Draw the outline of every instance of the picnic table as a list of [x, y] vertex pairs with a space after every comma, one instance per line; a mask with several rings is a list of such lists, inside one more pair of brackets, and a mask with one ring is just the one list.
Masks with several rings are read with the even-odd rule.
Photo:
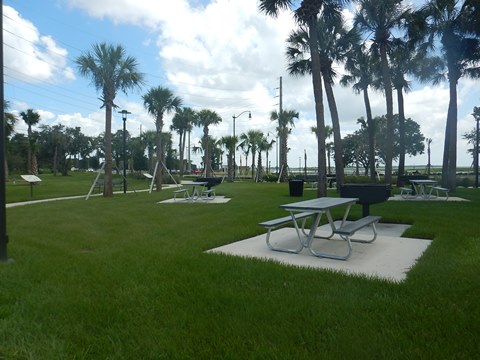
[[[377, 235], [375, 225], [380, 220], [380, 216], [370, 216], [364, 217], [354, 222], [345, 223], [352, 205], [360, 199], [356, 198], [334, 198], [322, 197], [314, 199], [281, 205], [279, 206], [289, 212], [290, 216], [287, 216], [258, 224], [268, 229], [267, 238], [267, 244], [271, 250], [293, 253], [298, 253], [306, 247], [313, 256], [342, 260], [346, 260], [351, 254], [352, 249], [351, 242], [356, 242], [369, 243], [375, 240]], [[297, 248], [293, 249], [283, 248], [277, 247], [271, 244], [270, 239], [271, 230], [289, 222], [293, 222], [299, 242]], [[313, 238], [328, 240], [335, 234], [340, 235], [346, 242], [348, 247], [348, 251], [346, 255], [341, 255], [316, 251], [312, 247]], [[373, 238], [368, 240], [358, 240], [350, 238], [359, 230], [372, 224], [373, 229]], [[321, 236], [316, 234], [321, 218], [325, 214], [331, 230], [330, 234], [326, 236]], [[331, 209], [344, 206], [345, 209], [340, 226], [337, 227], [331, 215]], [[311, 218], [311, 224], [308, 233], [305, 229], [305, 220]], [[297, 221], [302, 220], [301, 226]]]
[[[199, 199], [200, 197], [204, 198], [208, 196], [211, 192], [205, 188], [208, 182], [204, 181], [183, 181], [178, 185], [180, 185], [180, 189], [173, 191], [175, 200], [177, 194], [183, 194], [185, 199], [195, 201]], [[184, 187], [187, 186], [191, 186], [192, 188], [191, 192], [187, 191], [189, 190]]]

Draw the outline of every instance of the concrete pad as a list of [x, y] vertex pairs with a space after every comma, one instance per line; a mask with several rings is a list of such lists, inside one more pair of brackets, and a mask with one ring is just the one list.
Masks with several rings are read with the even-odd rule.
[[192, 200], [183, 198], [184, 197], [179, 197], [176, 199], [173, 198], [158, 202], [157, 203], [157, 204], [162, 203], [166, 203], [185, 204], [200, 203], [204, 204], [208, 203], [209, 204], [217, 204], [230, 202], [231, 198], [227, 198], [224, 196], [217, 196], [213, 199], [204, 199], [200, 198], [196, 200]]
[[446, 201], [446, 197], [435, 197], [437, 196], [427, 199], [425, 199], [419, 196], [420, 197], [410, 197], [404, 198], [398, 194], [388, 198], [388, 201], [444, 201], [442, 202], [449, 201], [447, 202], [456, 201], [470, 201], [459, 197], [449, 196], [447, 200]]
[[[327, 269], [344, 272], [348, 274], [358, 274], [380, 278], [395, 282], [400, 282], [406, 279], [407, 273], [430, 244], [431, 240], [407, 238], [399, 237], [409, 226], [396, 224], [377, 224], [378, 237], [372, 244], [352, 243], [352, 253], [350, 258], [346, 261], [321, 258], [311, 255], [308, 249], [304, 249], [298, 254], [293, 254], [269, 250], [266, 244], [266, 234], [261, 235], [209, 250], [209, 252], [271, 260], [287, 265], [320, 269]], [[298, 247], [298, 238], [294, 228], [282, 228], [272, 232], [270, 238], [272, 245], [294, 248]], [[347, 243], [339, 237], [334, 236], [331, 240], [315, 239], [313, 243], [313, 248], [318, 251], [322, 251], [346, 254], [347, 250]], [[328, 235], [328, 225], [318, 229], [317, 235]], [[355, 238], [361, 238], [371, 234], [367, 229], [362, 229]]]

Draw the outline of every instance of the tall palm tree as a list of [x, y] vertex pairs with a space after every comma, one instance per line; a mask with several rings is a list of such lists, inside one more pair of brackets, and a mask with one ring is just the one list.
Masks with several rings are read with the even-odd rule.
[[227, 151], [227, 181], [232, 182], [234, 181], [234, 154], [236, 150], [236, 145], [238, 142], [238, 137], [236, 136], [225, 136], [220, 139], [220, 142], [224, 147]]
[[[342, 154], [342, 145], [339, 116], [334, 94], [333, 89], [334, 78], [337, 76], [333, 66], [334, 61], [343, 61], [353, 45], [357, 43], [359, 38], [358, 34], [354, 31], [347, 31], [346, 26], [342, 17], [340, 5], [335, 12], [333, 7], [331, 16], [325, 19], [321, 17], [317, 22], [318, 40], [318, 44], [320, 59], [321, 71], [329, 108], [332, 120], [335, 152], [336, 182], [338, 189], [344, 182], [344, 168]], [[309, 56], [309, 47], [308, 34], [305, 28], [292, 32], [287, 40], [287, 58], [289, 62], [288, 69], [291, 74], [298, 75], [311, 74], [311, 62]], [[325, 145], [331, 148], [331, 143]], [[330, 173], [330, 164], [327, 171]], [[330, 137], [326, 133], [326, 138]], [[331, 161], [327, 158], [328, 163]]]
[[446, 122], [442, 171], [442, 186], [448, 188], [453, 192], [456, 188], [457, 122], [457, 83], [462, 76], [474, 78], [480, 78], [480, 37], [468, 27], [468, 23], [474, 24], [478, 19], [471, 18], [472, 10], [471, 6], [461, 6], [457, 0], [429, 0], [419, 11], [415, 13], [409, 29], [409, 36], [411, 40], [421, 44], [420, 48], [431, 52], [432, 56], [423, 62], [428, 65], [420, 75], [420, 80], [432, 80], [435, 84], [441, 81], [448, 81], [449, 87], [449, 103]]
[[32, 109], [27, 109], [26, 113], [23, 110], [20, 114], [21, 117], [28, 126], [27, 132], [29, 144], [28, 150], [27, 161], [27, 171], [31, 174], [38, 175], [38, 167], [36, 155], [36, 138], [33, 134], [32, 130], [32, 126], [36, 125], [40, 120], [40, 115]]
[[374, 68], [376, 68], [375, 58], [369, 55], [364, 45], [358, 45], [352, 49], [345, 63], [345, 69], [347, 70], [347, 74], [343, 75], [340, 81], [341, 86], [346, 86], [351, 85], [356, 94], [362, 93], [366, 111], [369, 147], [369, 151], [370, 177], [372, 182], [376, 182], [375, 171], [375, 135], [373, 123], [373, 119], [368, 90], [374, 81]]
[[407, 10], [402, 6], [403, 0], [385, 0], [381, 1], [375, 0], [359, 0], [359, 9], [355, 17], [355, 27], [362, 31], [368, 35], [373, 34], [373, 38], [372, 51], [380, 57], [381, 68], [383, 87], [385, 92], [386, 104], [387, 132], [387, 139], [385, 173], [385, 183], [390, 184], [392, 180], [393, 146], [394, 123], [393, 116], [393, 96], [391, 76], [388, 54], [391, 41], [393, 37], [392, 32], [398, 28], [406, 16]]
[[280, 181], [284, 182], [288, 180], [288, 173], [287, 169], [288, 165], [288, 159], [287, 155], [288, 151], [288, 136], [291, 132], [292, 128], [294, 125], [294, 119], [298, 119], [299, 115], [298, 111], [292, 110], [284, 110], [278, 111], [274, 110], [276, 111], [272, 111], [270, 117], [271, 121], [277, 121], [278, 124], [276, 130], [278, 135], [280, 148], [279, 152], [280, 164], [280, 168], [283, 169], [280, 179]]
[[204, 109], [197, 113], [195, 124], [203, 128], [202, 146], [204, 151], [204, 170], [206, 178], [211, 176], [211, 160], [209, 150], [209, 126], [221, 123], [222, 119], [215, 111]]
[[109, 197], [113, 196], [112, 177], [112, 150], [111, 145], [112, 135], [111, 131], [112, 109], [117, 107], [114, 102], [117, 92], [120, 90], [126, 94], [128, 90], [139, 88], [143, 83], [143, 76], [138, 69], [138, 64], [135, 58], [127, 55], [124, 48], [120, 45], [113, 45], [105, 43], [93, 44], [91, 51], [78, 57], [75, 61], [81, 75], [90, 79], [97, 91], [101, 93], [102, 108], [105, 107], [105, 134], [104, 141], [105, 161], [104, 196]]
[[174, 116], [172, 120], [171, 130], [175, 130], [179, 135], [179, 146], [180, 166], [179, 168], [181, 177], [184, 173], [184, 156], [185, 146], [187, 138], [187, 134], [189, 134], [195, 121], [196, 114], [194, 110], [188, 107], [185, 107], [178, 110]]
[[[156, 136], [157, 162], [165, 164], [162, 141], [162, 134], [164, 123], [164, 115], [173, 112], [180, 110], [182, 103], [182, 98], [175, 96], [170, 89], [160, 86], [150, 89], [146, 94], [142, 96], [144, 102], [144, 106], [148, 113], [154, 117], [156, 129]], [[159, 166], [156, 176], [156, 187], [157, 191], [161, 191], [162, 187], [163, 170], [163, 166]]]
[[321, 77], [320, 55], [318, 49], [317, 17], [322, 9], [322, 16], [326, 17], [330, 16], [330, 8], [336, 8], [338, 4], [343, 5], [349, 2], [348, 0], [304, 0], [300, 1], [286, 0], [260, 0], [259, 9], [266, 14], [273, 17], [277, 16], [280, 10], [293, 10], [297, 21], [301, 24], [307, 27], [309, 38], [309, 43], [311, 58], [312, 81], [315, 103], [315, 109], [317, 124], [318, 151], [317, 152], [319, 179], [317, 187], [317, 197], [327, 196], [326, 161], [324, 125], [325, 127], [323, 99], [323, 91]]
[[415, 53], [411, 48], [409, 48], [407, 43], [401, 40], [396, 40], [393, 45], [392, 49], [390, 53], [392, 77], [392, 85], [397, 94], [397, 101], [399, 121], [398, 125], [399, 127], [399, 157], [397, 177], [397, 186], [401, 186], [401, 176], [403, 176], [405, 172], [406, 141], [405, 136], [405, 113], [403, 92], [408, 93], [410, 90], [410, 82], [405, 78], [406, 74], [413, 72], [413, 68], [416, 66]]

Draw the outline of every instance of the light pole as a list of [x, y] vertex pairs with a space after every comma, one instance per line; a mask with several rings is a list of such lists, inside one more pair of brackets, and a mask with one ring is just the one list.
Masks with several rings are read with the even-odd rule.
[[120, 112], [122, 114], [123, 126], [123, 191], [125, 195], [127, 190], [126, 171], [126, 126], [127, 114], [132, 114], [125, 109]]
[[[249, 116], [249, 119], [251, 119], [251, 111], [247, 110], [242, 112], [238, 115], [234, 115], [232, 116], [233, 120], [233, 136], [235, 139], [235, 120], [243, 114], [248, 112]], [[233, 174], [233, 179], [237, 178], [236, 177], [236, 150], [235, 148], [234, 154], [233, 165], [234, 169]], [[236, 143], [235, 146], [236, 148]]]

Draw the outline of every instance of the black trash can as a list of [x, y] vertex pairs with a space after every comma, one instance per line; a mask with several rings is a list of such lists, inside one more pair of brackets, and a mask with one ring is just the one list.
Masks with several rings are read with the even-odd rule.
[[303, 196], [304, 180], [302, 179], [300, 180], [289, 180], [289, 190], [290, 196], [301, 197]]

